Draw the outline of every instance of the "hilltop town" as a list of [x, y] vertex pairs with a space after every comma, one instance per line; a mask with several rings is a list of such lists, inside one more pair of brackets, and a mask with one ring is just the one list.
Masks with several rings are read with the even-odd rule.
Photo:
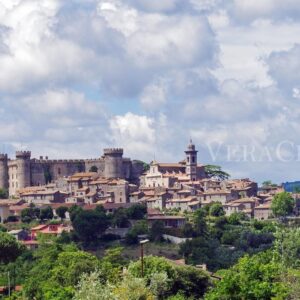
[[1, 222], [12, 216], [20, 219], [22, 210], [33, 205], [40, 208], [51, 207], [56, 216], [56, 209], [61, 206], [71, 207], [77, 205], [87, 209], [92, 209], [99, 205], [104, 207], [117, 209], [123, 207], [129, 207], [134, 204], [144, 204], [148, 210], [148, 219], [150, 223], [154, 220], [162, 220], [166, 226], [177, 227], [183, 226], [185, 222], [184, 212], [193, 212], [212, 203], [220, 203], [227, 216], [240, 212], [251, 218], [266, 220], [272, 216], [271, 201], [274, 195], [283, 191], [281, 186], [268, 185], [258, 189], [257, 183], [247, 178], [237, 179], [229, 179], [229, 175], [221, 178], [218, 173], [211, 173], [204, 164], [199, 164], [195, 145], [191, 141], [184, 152], [183, 160], [177, 163], [169, 163], [152, 161], [149, 165], [140, 161], [123, 158], [123, 149], [116, 148], [104, 149], [104, 154], [100, 159], [77, 160], [49, 160], [48, 157], [36, 159], [32, 159], [30, 151], [16, 151], [16, 159], [10, 160], [5, 153], [0, 155], [0, 188], [9, 192], [9, 198], [0, 202]]
[[[86, 293], [93, 294], [90, 282], [95, 283], [99, 291], [105, 289], [110, 296], [102, 298], [97, 294], [94, 299], [118, 299], [112, 295], [122, 295], [123, 299], [136, 299], [129, 296], [133, 291], [130, 286], [136, 283], [139, 295], [162, 295], [152, 299], [198, 299], [205, 295], [206, 299], [220, 299], [224, 292], [221, 286], [231, 279], [233, 269], [238, 267], [242, 280], [244, 272], [249, 276], [254, 272], [243, 269], [243, 260], [260, 261], [264, 254], [268, 258], [262, 265], [276, 264], [275, 273], [281, 268], [277, 243], [287, 243], [291, 239], [290, 234], [297, 235], [289, 226], [297, 223], [300, 205], [298, 191], [286, 192], [285, 187], [266, 182], [260, 188], [255, 181], [248, 178], [231, 179], [229, 175], [218, 166], [198, 163], [198, 150], [191, 140], [183, 152], [182, 160], [178, 163], [160, 162], [154, 160], [148, 164], [141, 161], [123, 157], [124, 150], [119, 148], [104, 149], [104, 155], [98, 159], [75, 160], [51, 160], [47, 157], [31, 158], [30, 151], [17, 151], [15, 159], [11, 159], [5, 154], [0, 154], [0, 219], [0, 266], [3, 270], [0, 274], [0, 295], [9, 296], [12, 292], [15, 296], [40, 299], [86, 299]], [[264, 269], [265, 282], [269, 283], [261, 293], [270, 294], [269, 287], [273, 289], [272, 295], [285, 294], [284, 282], [277, 283], [273, 275]], [[283, 223], [287, 229], [277, 239]], [[274, 250], [273, 255], [268, 255], [270, 248]], [[79, 282], [87, 287], [76, 286]], [[102, 285], [103, 275], [107, 276]], [[129, 294], [123, 297], [124, 290]], [[149, 284], [143, 277], [150, 279]], [[84, 293], [81, 298], [77, 293]], [[232, 295], [231, 289], [227, 294]]]

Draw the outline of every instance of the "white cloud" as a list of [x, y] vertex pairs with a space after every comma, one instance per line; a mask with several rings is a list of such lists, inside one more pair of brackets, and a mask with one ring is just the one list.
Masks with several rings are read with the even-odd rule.
[[[300, 144], [298, 135], [300, 111], [298, 106], [299, 90], [299, 48], [296, 44], [300, 44], [299, 5], [296, 0], [281, 1], [277, 0], [255, 1], [233, 0], [191, 0], [187, 1], [171, 0], [162, 1], [114, 0], [65, 1], [61, 0], [0, 0], [0, 119], [0, 143], [8, 143], [11, 149], [25, 146], [37, 154], [70, 157], [99, 156], [103, 146], [124, 146], [126, 155], [150, 161], [155, 153], [158, 160], [175, 161], [183, 158], [183, 151], [191, 135], [200, 149], [199, 160], [204, 163], [209, 159], [205, 143], [219, 141], [228, 144], [238, 143], [257, 146], [274, 145], [286, 138]], [[271, 165], [232, 165], [224, 163], [235, 174], [263, 177], [267, 167], [278, 181], [282, 176], [283, 165], [275, 162]], [[298, 166], [289, 166], [290, 177], [297, 176]]]

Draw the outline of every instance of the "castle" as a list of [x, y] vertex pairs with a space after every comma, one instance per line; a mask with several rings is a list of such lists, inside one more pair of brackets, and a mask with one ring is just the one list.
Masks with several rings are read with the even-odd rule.
[[16, 195], [18, 190], [30, 186], [44, 185], [61, 177], [70, 176], [77, 172], [85, 172], [92, 171], [96, 172], [101, 176], [108, 178], [121, 178], [133, 182], [137, 182], [144, 169], [143, 163], [142, 162], [123, 157], [123, 149], [119, 148], [110, 148], [104, 149], [104, 153], [102, 157], [94, 159], [70, 160], [49, 160], [48, 157], [31, 158], [31, 151], [16, 151], [16, 159], [9, 159], [7, 154], [0, 154], [0, 187], [9, 190], [9, 196]]

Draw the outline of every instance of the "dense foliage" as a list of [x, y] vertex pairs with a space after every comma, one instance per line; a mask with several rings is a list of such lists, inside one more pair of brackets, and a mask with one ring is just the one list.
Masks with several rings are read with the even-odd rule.
[[285, 217], [292, 213], [295, 205], [295, 201], [289, 192], [282, 192], [275, 195], [272, 201], [271, 208], [273, 213], [275, 217]]

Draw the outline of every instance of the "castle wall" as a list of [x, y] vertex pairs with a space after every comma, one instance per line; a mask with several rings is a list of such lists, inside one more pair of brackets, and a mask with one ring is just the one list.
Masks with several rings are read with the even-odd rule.
[[111, 149], [104, 149], [105, 169], [105, 177], [108, 178], [122, 178], [124, 177], [123, 168], [123, 149], [113, 148]]
[[96, 166], [98, 170], [97, 172], [100, 176], [105, 177], [105, 162], [103, 158], [99, 158], [101, 159], [97, 159], [85, 160], [85, 168], [88, 173], [91, 168], [91, 167]]
[[78, 172], [85, 172], [85, 165], [84, 161], [80, 160], [31, 160], [31, 176], [33, 185], [43, 185], [49, 182], [54, 181], [62, 177], [70, 176]]
[[8, 170], [8, 158], [6, 154], [0, 154], [0, 188], [4, 189], [8, 189], [9, 188], [9, 184], [8, 179], [9, 181], [8, 175], [9, 177]]
[[[50, 160], [41, 158], [39, 159], [30, 159], [31, 153], [28, 151], [16, 151], [16, 160], [7, 160], [7, 169], [5, 162], [1, 160], [1, 153], [0, 156], [0, 187], [6, 185], [9, 189], [9, 196], [16, 195], [18, 190], [30, 186], [44, 185], [52, 181], [56, 181], [61, 178], [70, 176], [78, 172], [88, 172], [93, 165], [97, 167], [99, 176], [110, 178], [122, 178], [136, 182], [138, 182], [138, 179], [142, 172], [141, 164], [135, 163], [133, 168], [132, 161], [128, 158], [123, 158], [123, 149], [115, 148], [110, 149], [104, 149], [104, 156], [98, 159], [78, 160]], [[118, 201], [124, 201], [124, 199], [120, 200], [121, 196]]]

